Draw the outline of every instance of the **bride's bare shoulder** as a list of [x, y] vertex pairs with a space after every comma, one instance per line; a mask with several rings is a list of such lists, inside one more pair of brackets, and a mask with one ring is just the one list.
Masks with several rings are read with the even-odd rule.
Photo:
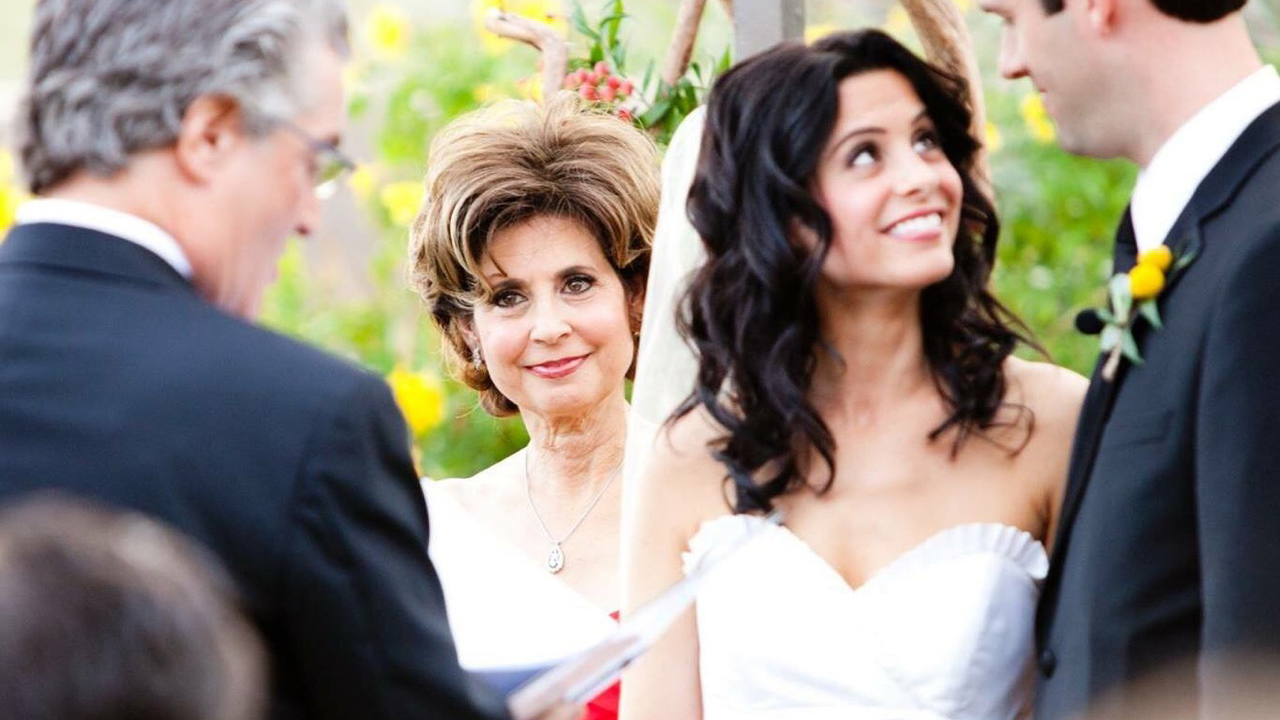
[[658, 484], [680, 483], [688, 487], [691, 482], [701, 486], [712, 483], [719, 487], [725, 476], [725, 468], [714, 456], [715, 447], [728, 435], [726, 429], [703, 408], [698, 407], [665, 423], [657, 432], [651, 448], [647, 475]]
[[728, 432], [725, 427], [716, 421], [704, 407], [698, 406], [682, 415], [673, 418], [664, 424], [657, 436], [659, 445], [666, 446], [667, 451], [678, 457], [687, 457], [691, 459], [707, 454], [708, 448], [726, 437]]
[[1026, 407], [1035, 413], [1037, 426], [1046, 423], [1051, 425], [1069, 424], [1073, 429], [1088, 386], [1088, 380], [1072, 370], [1046, 362], [1037, 362], [1011, 357], [1005, 361], [1005, 372], [1009, 388], [1009, 395], [1013, 401]]
[[1007, 397], [1008, 403], [1028, 411], [1030, 434], [1020, 454], [1020, 465], [1025, 468], [1041, 468], [1046, 482], [1051, 488], [1059, 485], [1066, 472], [1066, 466], [1088, 383], [1085, 378], [1069, 369], [1043, 362], [1034, 362], [1011, 358], [1006, 361]]

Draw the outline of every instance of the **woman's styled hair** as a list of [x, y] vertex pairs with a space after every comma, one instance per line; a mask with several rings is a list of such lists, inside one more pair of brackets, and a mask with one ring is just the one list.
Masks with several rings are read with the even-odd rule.
[[[708, 260], [693, 279], [682, 306], [681, 330], [695, 347], [699, 362], [696, 387], [675, 414], [676, 418], [702, 405], [727, 432], [714, 451], [736, 489], [735, 511], [768, 510], [776, 497], [810, 483], [805, 472], [813, 451], [828, 468], [828, 480], [811, 484], [820, 492], [827, 490], [835, 473], [834, 438], [808, 397], [818, 356], [822, 350], [815, 290], [832, 238], [832, 222], [811, 191], [819, 159], [838, 118], [840, 80], [857, 74], [886, 68], [904, 76], [920, 98], [941, 139], [942, 150], [960, 175], [963, 188], [960, 230], [954, 244], [954, 272], [923, 291], [921, 302], [924, 350], [933, 379], [951, 411], [947, 419], [929, 434], [932, 440], [954, 429], [954, 453], [971, 433], [993, 427], [1007, 387], [1001, 365], [1020, 341], [1027, 341], [1021, 325], [987, 290], [999, 229], [994, 209], [972, 176], [979, 143], [969, 133], [971, 118], [965, 82], [928, 65], [884, 33], [869, 30], [834, 34], [810, 46], [784, 43], [739, 64], [719, 79], [711, 91], [699, 162], [688, 200], [688, 213], [708, 252]], [[797, 222], [811, 230], [818, 241], [810, 252], [793, 240]]]
[[[412, 225], [409, 252], [413, 285], [422, 296], [445, 339], [446, 360], [456, 376], [479, 393], [482, 406], [497, 417], [513, 414], [518, 408], [497, 390], [484, 364], [473, 364], [464, 331], [471, 324], [475, 305], [490, 293], [479, 267], [495, 234], [540, 216], [557, 216], [577, 221], [590, 231], [631, 297], [643, 292], [660, 192], [657, 149], [649, 138], [628, 122], [585, 105], [573, 93], [559, 93], [541, 106], [512, 100], [459, 118], [439, 133], [430, 145], [425, 204]], [[639, 330], [639, 317], [632, 318], [633, 330]]]

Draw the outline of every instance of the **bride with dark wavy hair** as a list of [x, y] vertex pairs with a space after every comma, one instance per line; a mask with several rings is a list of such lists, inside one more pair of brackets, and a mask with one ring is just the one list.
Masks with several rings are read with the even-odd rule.
[[[988, 289], [999, 229], [994, 209], [974, 174], [981, 145], [970, 133], [972, 114], [964, 81], [930, 65], [880, 31], [834, 34], [812, 45], [783, 44], [737, 65], [718, 81], [710, 94], [697, 169], [689, 192], [688, 214], [707, 251], [684, 296], [680, 327], [697, 355], [696, 385], [647, 450], [647, 466], [628, 498], [624, 606], [634, 608], [697, 566], [713, 549], [746, 535], [753, 538], [702, 581], [693, 610], [628, 672], [623, 699], [623, 718], [1014, 718], [1028, 709], [1035, 605], [1058, 509], [1071, 440], [1085, 382], [1064, 369], [1014, 358], [1029, 333]], [[782, 511], [781, 526], [763, 519], [772, 510]]]

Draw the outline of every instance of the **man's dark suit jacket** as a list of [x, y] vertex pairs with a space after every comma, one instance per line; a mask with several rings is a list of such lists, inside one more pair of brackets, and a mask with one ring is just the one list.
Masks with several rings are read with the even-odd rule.
[[476, 691], [457, 663], [438, 580], [428, 558], [426, 508], [408, 452], [405, 425], [383, 381], [350, 365], [221, 312], [197, 297], [191, 285], [156, 255], [126, 240], [64, 225], [19, 225], [0, 246], [0, 501], [9, 502], [32, 491], [57, 490], [154, 515], [203, 542], [230, 570], [272, 656], [272, 718], [451, 719], [500, 716], [499, 702]]
[[[1060, 527], [1037, 618], [1039, 670], [1037, 717], [1046, 720], [1070, 716], [1093, 704], [1095, 712], [1133, 712], [1134, 685], [1163, 672], [1162, 692], [1183, 693], [1187, 703], [1201, 702], [1206, 715], [1233, 691], [1231, 658], [1254, 652], [1263, 657], [1280, 650], [1280, 152], [1280, 106], [1274, 106], [1253, 122], [1201, 184], [1165, 242], [1177, 253], [1198, 248], [1198, 257], [1158, 297], [1163, 330], [1144, 325], [1136, 334], [1144, 365], [1123, 364], [1114, 382], [1104, 382], [1096, 372], [1087, 395], [1073, 451]], [[1134, 241], [1127, 213], [1117, 240], [1117, 272], [1134, 264]]]

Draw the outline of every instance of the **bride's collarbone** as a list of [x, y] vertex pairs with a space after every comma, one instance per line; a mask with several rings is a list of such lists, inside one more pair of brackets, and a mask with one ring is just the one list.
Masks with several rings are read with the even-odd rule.
[[791, 505], [787, 510], [786, 530], [853, 588], [859, 588], [875, 576], [927, 542], [961, 527], [973, 525], [1005, 526], [1034, 533], [1035, 519], [1012, 505], [1004, 507], [957, 507], [944, 502], [934, 502], [918, 499], [914, 503], [904, 500], [894, 504], [867, 502], [858, 507], [852, 500], [847, 503]]
[[826, 488], [818, 491], [826, 477], [825, 470], [810, 482], [810, 489], [790, 493], [777, 503], [786, 516], [786, 523], [798, 536], [813, 532], [854, 548], [879, 544], [910, 545], [955, 524], [992, 523], [1013, 526], [1034, 532], [1041, 524], [1034, 485], [1018, 478], [1016, 466], [1005, 462], [941, 462], [923, 455], [891, 457], [837, 458], [836, 473]]

